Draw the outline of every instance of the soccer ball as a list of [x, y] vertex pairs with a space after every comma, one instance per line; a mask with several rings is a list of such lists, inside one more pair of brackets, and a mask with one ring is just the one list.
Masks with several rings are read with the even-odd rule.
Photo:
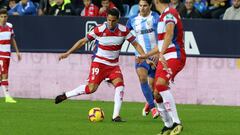
[[103, 121], [104, 117], [104, 113], [102, 109], [98, 107], [96, 107], [91, 109], [90, 108], [88, 115], [89, 120], [92, 122], [96, 122]]

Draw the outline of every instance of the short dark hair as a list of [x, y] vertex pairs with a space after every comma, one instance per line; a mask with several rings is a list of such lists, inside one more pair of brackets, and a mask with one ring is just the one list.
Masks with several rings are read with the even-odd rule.
[[114, 8], [110, 9], [109, 9], [107, 14], [109, 15], [116, 16], [118, 19], [120, 17], [120, 13], [118, 9]]
[[158, 0], [162, 3], [166, 3], [167, 4], [171, 2], [170, 0]]
[[[143, 0], [141, 1], [146, 1], [150, 6], [152, 4], [152, 0]], [[138, 1], [140, 2], [141, 0]]]
[[6, 9], [0, 9], [0, 15], [3, 14], [8, 14]]

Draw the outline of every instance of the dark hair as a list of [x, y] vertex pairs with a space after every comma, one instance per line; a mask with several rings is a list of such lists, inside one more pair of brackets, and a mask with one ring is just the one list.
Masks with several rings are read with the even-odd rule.
[[[143, 0], [141, 1], [146, 1], [150, 6], [152, 4], [152, 0]], [[141, 0], [138, 1], [140, 2]]]
[[3, 14], [8, 14], [6, 9], [0, 9], [0, 15]]
[[162, 3], [166, 3], [167, 4], [171, 2], [170, 0], [158, 0]]
[[110, 9], [109, 9], [107, 14], [109, 15], [116, 16], [118, 19], [120, 16], [120, 11], [119, 13], [118, 9], [114, 8]]

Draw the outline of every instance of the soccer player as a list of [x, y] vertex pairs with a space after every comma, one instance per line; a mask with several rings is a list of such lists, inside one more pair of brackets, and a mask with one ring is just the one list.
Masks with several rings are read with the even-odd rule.
[[147, 58], [157, 53], [159, 54], [159, 60], [155, 77], [156, 81], [155, 84], [155, 90], [159, 92], [163, 100], [163, 103], [158, 103], [159, 110], [165, 114], [163, 121], [165, 126], [163, 128], [160, 135], [177, 135], [181, 133], [183, 127], [177, 113], [177, 111], [174, 98], [170, 90], [169, 85], [169, 81], [173, 81], [178, 72], [182, 70], [185, 64], [186, 58], [185, 49], [184, 51], [183, 30], [182, 22], [178, 12], [174, 9], [169, 7], [170, 0], [155, 0], [155, 5], [158, 11], [161, 13], [158, 24], [158, 46], [156, 47], [145, 55], [139, 57], [142, 58]]
[[[157, 44], [157, 26], [159, 17], [158, 13], [151, 11], [152, 1], [153, 0], [139, 0], [139, 14], [133, 16], [129, 18], [129, 19], [126, 26], [136, 34], [137, 40], [143, 48], [145, 52], [146, 53], [153, 49]], [[153, 119], [154, 118], [158, 118], [159, 114], [155, 106], [152, 91], [155, 73], [155, 67], [151, 64], [153, 64], [152, 61], [158, 62], [158, 57], [154, 56], [150, 58], [152, 59], [148, 59], [141, 63], [136, 63], [135, 67], [137, 72], [143, 94], [145, 97], [147, 102], [144, 107], [142, 111], [142, 115], [145, 116], [151, 111]], [[137, 56], [139, 55], [136, 51], [135, 54]]]
[[89, 41], [95, 40], [95, 43], [97, 47], [96, 52], [92, 61], [87, 85], [81, 85], [75, 89], [64, 93], [64, 94], [60, 95], [55, 98], [55, 103], [57, 104], [67, 99], [68, 98], [80, 95], [86, 94], [90, 94], [96, 91], [101, 82], [106, 78], [109, 78], [111, 82], [115, 88], [114, 107], [112, 119], [113, 122], [121, 122], [123, 121], [120, 116], [120, 111], [124, 93], [124, 85], [123, 76], [120, 69], [118, 62], [119, 58], [119, 53], [121, 49], [123, 43], [126, 39], [131, 43], [140, 54], [145, 54], [141, 46], [135, 41], [135, 37], [131, 33], [125, 26], [118, 23], [120, 15], [117, 9], [113, 8], [108, 11], [107, 22], [104, 23], [94, 28], [86, 37], [81, 39], [75, 43], [71, 49], [64, 53], [59, 56], [59, 60], [61, 60], [68, 57], [71, 53], [80, 48]]
[[3, 90], [5, 98], [5, 102], [8, 103], [16, 103], [17, 101], [12, 98], [9, 93], [8, 88], [8, 73], [10, 60], [11, 50], [11, 46], [12, 44], [16, 52], [18, 60], [21, 60], [21, 57], [17, 45], [16, 41], [14, 37], [14, 33], [12, 24], [7, 22], [8, 18], [7, 10], [3, 9], [0, 9], [0, 83], [1, 87], [0, 88]]

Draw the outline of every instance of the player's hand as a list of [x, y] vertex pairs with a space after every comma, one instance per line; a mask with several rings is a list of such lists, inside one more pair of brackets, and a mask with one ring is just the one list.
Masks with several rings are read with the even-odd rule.
[[150, 65], [152, 69], [155, 69], [156, 67], [156, 63], [153, 61], [149, 59], [146, 59], [146, 63]]
[[105, 7], [101, 7], [99, 11], [100, 14], [106, 11], [108, 9]]
[[136, 60], [136, 63], [140, 64], [141, 63], [145, 60], [143, 59], [138, 58], [140, 57], [136, 57], [135, 62]]
[[156, 54], [152, 56], [151, 59], [155, 64], [157, 64], [159, 60], [159, 54]]
[[138, 56], [139, 59], [147, 59], [149, 57], [145, 54]]
[[71, 54], [68, 53], [64, 53], [59, 56], [59, 61], [66, 58]]

